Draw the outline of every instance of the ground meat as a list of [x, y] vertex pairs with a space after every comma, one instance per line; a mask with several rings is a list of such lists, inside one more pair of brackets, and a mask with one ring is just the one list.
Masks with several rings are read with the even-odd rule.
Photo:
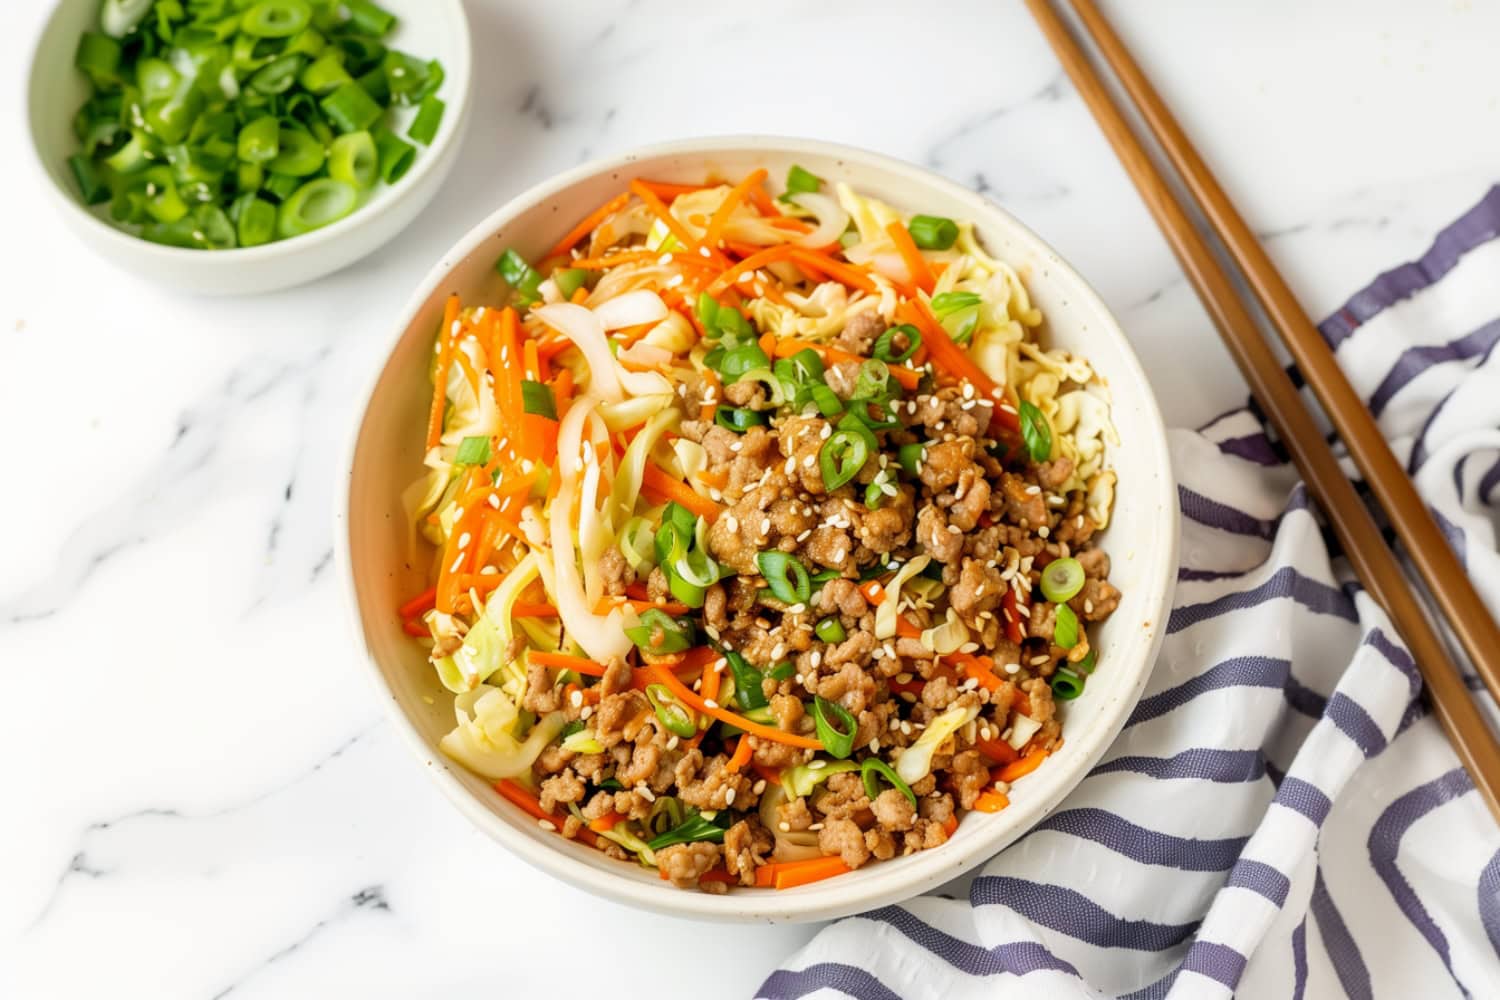
[[955, 527], [950, 531], [945, 515], [937, 506], [929, 504], [922, 509], [917, 519], [917, 539], [924, 551], [940, 564], [946, 565], [955, 563], [963, 551], [965, 540], [961, 530]]
[[865, 792], [860, 774], [856, 772], [845, 772], [833, 776], [824, 783], [824, 791], [814, 799], [813, 807], [818, 812], [833, 819], [848, 818], [862, 819], [869, 824], [871, 803]]
[[958, 795], [960, 805], [966, 809], [971, 808], [974, 802], [990, 783], [990, 773], [981, 760], [978, 752], [974, 750], [964, 750], [953, 757], [950, 767], [954, 792]]
[[1121, 592], [1106, 580], [1094, 579], [1086, 579], [1083, 589], [1072, 599], [1068, 602], [1080, 619], [1090, 622], [1103, 620], [1116, 610], [1122, 597]]
[[921, 693], [921, 700], [922, 704], [938, 712], [945, 710], [959, 695], [959, 689], [944, 675], [935, 676], [925, 684]]
[[960, 437], [975, 437], [988, 426], [992, 412], [990, 405], [986, 400], [965, 400], [961, 391], [954, 387], [943, 387], [935, 393], [916, 397], [908, 410], [905, 421], [909, 427], [926, 429], [928, 438], [951, 434]]
[[826, 700], [838, 703], [856, 716], [867, 708], [875, 693], [875, 682], [865, 671], [860, 662], [844, 662], [836, 673], [822, 678], [818, 681], [816, 693]]
[[721, 857], [721, 849], [719, 845], [709, 842], [697, 842], [670, 846], [655, 853], [658, 867], [676, 887], [685, 888], [696, 886], [699, 878], [717, 866]]
[[829, 648], [823, 659], [824, 665], [831, 668], [846, 663], [864, 664], [869, 660], [871, 652], [877, 644], [874, 634], [868, 631], [859, 631], [847, 636], [843, 642]]
[[805, 717], [805, 707], [801, 699], [791, 695], [777, 694], [769, 699], [769, 708], [778, 728], [787, 732], [797, 732], [801, 722]]
[[922, 482], [933, 493], [940, 492], [958, 484], [962, 475], [967, 474], [971, 477], [975, 474], [976, 466], [972, 459], [974, 442], [967, 437], [926, 445], [918, 473]]
[[766, 857], [774, 846], [774, 838], [761, 824], [757, 816], [752, 815], [730, 827], [725, 833], [723, 851], [726, 868], [730, 875], [738, 877], [742, 885], [754, 885], [754, 869], [765, 863]]
[[608, 749], [621, 742], [633, 743], [649, 719], [654, 719], [654, 711], [643, 693], [630, 690], [602, 698], [594, 715], [596, 740]]
[[527, 686], [522, 701], [522, 707], [540, 715], [558, 710], [560, 703], [560, 692], [556, 688], [550, 672], [546, 667], [531, 663], [527, 670]]
[[612, 766], [612, 758], [608, 755], [603, 753], [582, 754], [574, 758], [571, 765], [576, 773], [585, 780], [596, 784], [604, 779], [604, 772], [606, 768]]
[[958, 581], [949, 594], [951, 605], [964, 620], [972, 621], [982, 612], [994, 610], [1000, 603], [1008, 586], [998, 569], [973, 559], [965, 559]]
[[[875, 309], [868, 309], [848, 317], [843, 329], [835, 339], [836, 346], [851, 353], [863, 356], [869, 355], [874, 342], [886, 328], [886, 323]], [[906, 347], [904, 335], [900, 344], [892, 344], [898, 355]]]
[[815, 607], [821, 614], [828, 615], [836, 612], [857, 620], [868, 611], [869, 607], [867, 602], [855, 581], [840, 578], [828, 582], [820, 589], [815, 597]]
[[551, 744], [545, 748], [538, 757], [533, 766], [533, 770], [539, 775], [549, 775], [559, 773], [574, 760], [576, 756], [572, 751], [565, 750], [558, 744]]
[[590, 822], [611, 814], [614, 810], [614, 797], [612, 793], [607, 791], [599, 791], [594, 794], [582, 808], [582, 813], [585, 819]]
[[1056, 619], [1056, 605], [1049, 602], [1033, 603], [1030, 609], [1030, 616], [1026, 623], [1026, 634], [1032, 638], [1040, 638], [1045, 640], [1050, 644], [1054, 635]]
[[750, 380], [741, 380], [725, 386], [724, 394], [729, 403], [739, 407], [746, 407], [756, 410], [764, 408], [767, 402], [767, 397], [764, 385], [758, 381]]
[[705, 592], [703, 611], [703, 616], [705, 623], [721, 631], [728, 627], [729, 621], [727, 612], [728, 608], [727, 592], [721, 583], [713, 583]]
[[601, 697], [606, 697], [630, 689], [632, 677], [631, 669], [626, 662], [617, 657], [613, 657], [605, 664], [605, 671], [601, 680], [600, 689]]
[[905, 854], [938, 847], [947, 841], [948, 837], [943, 823], [919, 818], [914, 824], [913, 829], [904, 835]]
[[616, 777], [624, 786], [631, 787], [643, 782], [647, 782], [656, 775], [661, 756], [661, 749], [651, 743], [637, 742], [632, 751], [626, 764], [616, 769]]
[[784, 420], [778, 430], [778, 449], [785, 462], [786, 475], [792, 477], [793, 484], [817, 497], [826, 493], [820, 470], [818, 457], [824, 440], [832, 433], [832, 426], [819, 416], [795, 416]]
[[870, 858], [871, 852], [866, 843], [864, 833], [859, 826], [849, 819], [829, 819], [818, 833], [818, 847], [826, 855], [838, 855], [850, 868], [858, 868]]
[[727, 770], [728, 758], [721, 753], [706, 761], [700, 750], [693, 748], [676, 764], [675, 775], [678, 788], [678, 799], [701, 810], [722, 810], [735, 803], [742, 809], [748, 809], [754, 802], [751, 781], [745, 775]]
[[635, 582], [636, 574], [617, 547], [611, 546], [599, 560], [599, 570], [604, 583], [606, 593], [616, 596], [623, 596], [628, 585]]
[[814, 529], [803, 550], [808, 557], [820, 567], [844, 571], [852, 565], [851, 557], [855, 549], [855, 545], [845, 530], [825, 525]]
[[855, 396], [861, 362], [853, 361], [845, 361], [828, 366], [825, 372], [825, 380], [827, 384], [839, 398], [847, 401]]
[[914, 503], [914, 494], [910, 487], [903, 484], [898, 487], [897, 497], [887, 497], [878, 509], [872, 511], [863, 505], [856, 506], [855, 534], [861, 544], [872, 553], [881, 554], [888, 553], [911, 541]]
[[648, 577], [647, 584], [648, 598], [653, 601], [662, 601], [667, 599], [670, 593], [670, 587], [668, 579], [660, 566], [653, 567]]
[[966, 533], [977, 527], [981, 518], [988, 513], [991, 494], [991, 488], [986, 480], [976, 475], [965, 484], [961, 475], [959, 486], [955, 489], [951, 505], [947, 511], [950, 523]]
[[559, 804], [577, 803], [582, 800], [586, 792], [586, 787], [571, 768], [565, 768], [562, 772], [546, 779], [540, 783], [539, 800], [543, 812], [553, 812]]
[[1072, 474], [1074, 466], [1072, 459], [1064, 456], [1051, 461], [1040, 463], [1034, 470], [1037, 481], [1044, 489], [1055, 493], [1065, 484]]
[[753, 751], [752, 759], [756, 764], [776, 770], [780, 770], [805, 763], [812, 758], [812, 751], [757, 737], [751, 737], [751, 744]]
[[954, 801], [948, 793], [933, 794], [929, 793], [920, 797], [918, 811], [922, 819], [942, 825], [954, 816]]
[[1046, 524], [1047, 519], [1045, 502], [1040, 488], [1013, 474], [1004, 473], [1001, 480], [1001, 489], [997, 496], [1002, 506], [1004, 516], [1014, 522], [1019, 522], [1024, 527], [1036, 527]]
[[569, 813], [564, 819], [560, 832], [565, 839], [575, 839], [584, 826], [584, 822], [576, 816]]
[[883, 829], [903, 832], [911, 829], [916, 817], [916, 810], [904, 793], [892, 788], [881, 792], [872, 804], [872, 808], [876, 821]]

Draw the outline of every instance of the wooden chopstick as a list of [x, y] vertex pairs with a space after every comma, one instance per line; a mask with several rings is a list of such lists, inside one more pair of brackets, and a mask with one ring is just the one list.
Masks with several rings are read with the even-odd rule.
[[1145, 201], [1250, 387], [1332, 527], [1356, 574], [1386, 612], [1411, 650], [1430, 697], [1435, 714], [1492, 813], [1500, 820], [1500, 745], [1478, 709], [1424, 609], [1411, 590], [1396, 559], [1332, 451], [1271, 347], [1263, 340], [1246, 305], [1237, 296], [1233, 284], [1151, 160], [1068, 29], [1047, 0], [1025, 1]]
[[1145, 123], [1185, 182], [1191, 196], [1225, 245], [1323, 407], [1402, 542], [1410, 558], [1492, 696], [1500, 702], [1500, 628], [1366, 406], [1343, 373], [1332, 351], [1141, 69], [1092, 0], [1073, 0], [1072, 4], [1087, 31], [1141, 113]]

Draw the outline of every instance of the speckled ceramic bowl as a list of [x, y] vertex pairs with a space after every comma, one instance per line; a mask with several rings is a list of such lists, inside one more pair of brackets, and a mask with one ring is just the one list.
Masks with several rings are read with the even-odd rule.
[[[527, 862], [581, 888], [629, 904], [696, 919], [778, 921], [834, 918], [921, 894], [967, 871], [1004, 848], [1056, 807], [1114, 740], [1143, 689], [1165, 628], [1176, 570], [1177, 504], [1162, 423], [1151, 389], [1118, 323], [1083, 279], [1034, 234], [989, 201], [925, 170], [872, 153], [808, 140], [735, 137], [676, 142], [581, 167], [526, 192], [481, 221], [431, 270], [394, 324], [390, 355], [371, 389], [348, 459], [337, 532], [338, 558], [356, 622], [356, 641], [394, 723], [447, 796], [478, 827]], [[395, 610], [404, 598], [423, 589], [425, 560], [410, 561], [401, 493], [421, 472], [423, 433], [431, 394], [426, 372], [445, 297], [456, 292], [468, 303], [494, 302], [502, 290], [492, 265], [507, 246], [533, 257], [634, 177], [700, 183], [707, 175], [738, 177], [759, 166], [778, 178], [794, 163], [909, 210], [974, 220], [988, 250], [1017, 268], [1046, 317], [1043, 340], [1085, 354], [1108, 383], [1121, 444], [1108, 456], [1119, 477], [1116, 510], [1105, 538], [1123, 603], [1095, 636], [1103, 655], [1083, 697], [1067, 706], [1063, 748], [1012, 790], [1010, 807], [997, 814], [967, 814], [951, 841], [940, 848], [865, 867], [852, 874], [787, 891], [740, 889], [719, 896], [673, 889], [654, 874], [549, 833], [438, 751], [438, 741], [453, 725], [452, 697], [440, 686], [419, 645], [404, 635]]]
[[43, 188], [54, 201], [63, 220], [89, 248], [121, 268], [147, 280], [201, 295], [253, 294], [301, 284], [339, 270], [382, 246], [412, 222], [437, 192], [456, 161], [469, 110], [472, 85], [469, 27], [461, 0], [382, 0], [382, 5], [398, 16], [398, 24], [388, 41], [397, 48], [442, 62], [446, 76], [438, 95], [448, 104], [439, 131], [429, 146], [420, 146], [412, 168], [395, 185], [379, 184], [359, 208], [342, 220], [299, 237], [254, 247], [212, 251], [179, 248], [150, 243], [112, 225], [106, 204], [90, 208], [82, 203], [66, 161], [79, 147], [71, 126], [74, 114], [90, 93], [86, 79], [74, 67], [74, 52], [83, 31], [96, 30], [100, 0], [60, 0], [38, 39], [31, 64], [27, 95], [27, 122]]

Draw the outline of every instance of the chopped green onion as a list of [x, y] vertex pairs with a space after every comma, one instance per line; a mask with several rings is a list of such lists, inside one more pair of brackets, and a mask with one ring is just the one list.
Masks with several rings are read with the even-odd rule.
[[1073, 669], [1081, 675], [1087, 675], [1092, 673], [1096, 666], [1097, 658], [1095, 650], [1091, 647], [1081, 660], [1074, 664]]
[[489, 436], [468, 436], [463, 438], [456, 452], [454, 462], [458, 465], [484, 465], [488, 463], [491, 457], [491, 448]]
[[691, 608], [701, 608], [706, 600], [706, 587], [694, 584], [684, 579], [674, 572], [667, 571], [669, 589], [674, 598]]
[[110, 36], [86, 31], [80, 38], [75, 54], [74, 66], [87, 75], [96, 88], [104, 88], [118, 80], [122, 51], [121, 43]]
[[785, 662], [775, 666], [767, 672], [766, 676], [775, 681], [779, 682], [791, 679], [795, 676], [796, 669], [793, 663], [789, 662]]
[[757, 342], [752, 341], [726, 350], [716, 366], [726, 385], [734, 383], [747, 373], [759, 369], [770, 369], [771, 362]]
[[311, 181], [296, 190], [279, 208], [277, 224], [278, 232], [283, 238], [294, 237], [334, 223], [349, 215], [357, 205], [358, 193], [352, 186], [329, 178], [320, 178]]
[[696, 315], [705, 332], [716, 329], [717, 315], [720, 307], [717, 302], [707, 291], [700, 293], [696, 302], [695, 309]]
[[871, 451], [864, 437], [850, 430], [841, 430], [832, 434], [822, 445], [819, 452], [819, 466], [825, 490], [831, 492], [851, 481], [861, 470], [871, 455]]
[[284, 201], [292, 195], [303, 183], [301, 178], [296, 176], [282, 173], [274, 173], [264, 182], [264, 191], [280, 201]]
[[888, 366], [880, 361], [869, 360], [862, 362], [858, 371], [852, 398], [863, 400], [880, 400], [886, 395], [891, 376]]
[[528, 305], [539, 300], [539, 289], [542, 279], [541, 275], [519, 254], [514, 249], [507, 249], [497, 262], [496, 269], [504, 280], [516, 293], [522, 305]]
[[248, 82], [249, 88], [262, 95], [273, 96], [284, 93], [295, 84], [305, 62], [304, 56], [294, 54], [281, 56], [264, 66], [253, 75]]
[[570, 299], [577, 290], [585, 285], [588, 277], [588, 271], [580, 268], [565, 268], [554, 271], [553, 280], [560, 294], [565, 300]]
[[306, 0], [262, 0], [247, 9], [242, 17], [240, 27], [246, 34], [260, 38], [285, 38], [296, 34], [309, 24], [312, 12]]
[[878, 779], [883, 779], [892, 787], [903, 794], [915, 809], [918, 805], [916, 795], [908, 784], [891, 767], [878, 757], [869, 757], [861, 763], [863, 785], [867, 797], [873, 802], [880, 794]]
[[104, 0], [100, 15], [100, 21], [105, 33], [116, 38], [122, 38], [131, 32], [149, 15], [153, 5], [153, 0]]
[[858, 727], [857, 719], [841, 704], [825, 699], [819, 695], [814, 696], [814, 715], [817, 737], [827, 751], [835, 757], [841, 759], [849, 757], [854, 748], [854, 740]]
[[767, 424], [767, 418], [765, 414], [745, 408], [740, 408], [725, 406], [718, 406], [715, 411], [715, 423], [719, 426], [741, 434], [745, 433], [750, 427]]
[[678, 844], [709, 841], [717, 843], [722, 841], [726, 832], [724, 827], [718, 825], [713, 821], [705, 819], [701, 813], [688, 818], [679, 826], [651, 840], [648, 845], [653, 852]]
[[370, 129], [381, 118], [383, 109], [356, 81], [344, 84], [322, 99], [319, 106], [334, 126], [342, 132], [347, 133]]
[[819, 354], [810, 348], [803, 348], [788, 358], [784, 359], [791, 367], [795, 375], [795, 379], [800, 382], [808, 382], [821, 381], [825, 375], [825, 367]]
[[1040, 587], [1047, 600], [1060, 604], [1070, 600], [1082, 590], [1086, 580], [1085, 572], [1080, 562], [1075, 558], [1067, 557], [1052, 560], [1041, 570]]
[[1019, 405], [1019, 418], [1022, 440], [1032, 461], [1038, 463], [1045, 461], [1050, 457], [1052, 446], [1052, 438], [1050, 426], [1046, 418], [1036, 406], [1028, 401], [1022, 400]]
[[640, 613], [640, 625], [626, 628], [625, 633], [638, 648], [646, 653], [661, 655], [678, 652], [691, 648], [695, 641], [695, 628], [687, 619], [674, 619], [659, 608], [649, 608]]
[[397, 183], [409, 170], [415, 158], [415, 147], [401, 139], [385, 127], [373, 131], [380, 158], [380, 172], [383, 180], [389, 184]]
[[919, 475], [921, 463], [925, 454], [925, 445], [921, 443], [910, 443], [899, 446], [897, 453], [898, 462], [902, 469], [910, 475]]
[[748, 712], [765, 707], [768, 703], [762, 688], [763, 675], [738, 652], [724, 649], [722, 653], [725, 658], [734, 681], [734, 695], [740, 707]]
[[241, 207], [237, 223], [237, 233], [240, 246], [245, 247], [261, 245], [269, 242], [274, 238], [276, 221], [276, 208], [264, 200], [254, 196]]
[[1069, 668], [1060, 667], [1055, 672], [1050, 682], [1054, 697], [1059, 700], [1072, 700], [1076, 698], [1082, 693], [1085, 682], [1085, 678]]
[[807, 569], [799, 560], [787, 553], [778, 551], [759, 552], [756, 557], [757, 565], [776, 599], [788, 605], [805, 604], [811, 599], [811, 581]]
[[647, 686], [645, 693], [655, 712], [658, 719], [668, 731], [684, 739], [691, 738], [697, 734], [697, 725], [694, 717], [687, 709], [677, 703], [669, 688], [663, 684], [652, 684]]
[[586, 723], [580, 719], [576, 719], [566, 724], [558, 734], [557, 741], [560, 742], [577, 733], [583, 731], [586, 727]]
[[101, 175], [98, 168], [92, 160], [80, 153], [69, 157], [68, 164], [76, 182], [85, 205], [96, 205], [110, 200], [114, 193]]
[[304, 68], [299, 76], [299, 84], [314, 95], [323, 96], [354, 80], [344, 67], [341, 52], [335, 49], [329, 49]]
[[844, 408], [843, 403], [830, 387], [822, 383], [815, 383], [808, 387], [809, 398], [818, 409], [819, 413], [826, 418], [835, 417], [842, 413]]
[[208, 249], [230, 249], [235, 247], [237, 243], [236, 230], [225, 212], [217, 204], [199, 204], [192, 213], [196, 228], [194, 238], [200, 242]]
[[378, 180], [378, 154], [373, 137], [365, 130], [336, 137], [329, 148], [328, 171], [333, 179], [349, 184], [362, 191], [372, 189]]
[[919, 248], [929, 250], [946, 250], [952, 247], [958, 236], [958, 227], [951, 219], [924, 215], [915, 215], [911, 220], [907, 227], [913, 241]]
[[237, 156], [241, 160], [257, 164], [269, 163], [279, 155], [281, 126], [275, 117], [265, 116], [251, 121], [240, 130], [237, 140]]
[[351, 24], [358, 30], [381, 37], [387, 34], [394, 28], [397, 19], [394, 15], [368, 0], [345, 0], [345, 6], [349, 12]]
[[815, 625], [814, 632], [819, 639], [828, 643], [842, 643], [847, 637], [846, 630], [837, 617], [830, 616], [821, 620]]
[[1079, 622], [1075, 613], [1067, 604], [1057, 604], [1053, 640], [1054, 644], [1065, 649], [1072, 649], [1079, 641], [1080, 629]]
[[940, 324], [951, 339], [960, 344], [967, 344], [977, 328], [981, 309], [977, 305], [949, 313], [940, 319]]
[[434, 96], [430, 96], [422, 101], [417, 114], [408, 130], [408, 137], [424, 145], [430, 145], [437, 134], [446, 106], [444, 102]]
[[544, 383], [523, 378], [521, 384], [524, 413], [545, 417], [552, 420], [557, 420], [556, 402], [552, 388]]
[[887, 497], [879, 482], [872, 482], [866, 485], [864, 496], [864, 502], [866, 507], [871, 510], [878, 510]]
[[301, 177], [315, 174], [324, 164], [326, 157], [325, 147], [312, 134], [299, 128], [290, 128], [283, 125], [278, 130], [278, 153], [265, 166], [273, 173]]
[[816, 192], [820, 189], [822, 182], [820, 178], [798, 165], [793, 165], [788, 172], [785, 192], [777, 199], [784, 202], [790, 201], [790, 196], [795, 194]]
[[[922, 337], [920, 332], [914, 325], [902, 324], [897, 326], [888, 328], [877, 338], [872, 349], [872, 355], [875, 359], [888, 363], [901, 363], [910, 359], [922, 345]], [[905, 339], [907, 346], [898, 353], [895, 349], [895, 338], [899, 335]]]

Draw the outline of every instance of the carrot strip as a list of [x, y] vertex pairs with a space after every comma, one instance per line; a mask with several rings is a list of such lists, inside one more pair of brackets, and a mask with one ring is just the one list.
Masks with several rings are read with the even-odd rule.
[[728, 473], [724, 470], [704, 470], [694, 474], [694, 478], [712, 488], [724, 489], [728, 482]]
[[586, 301], [590, 293], [589, 289], [585, 286], [579, 286], [573, 293], [569, 300], [572, 304], [581, 304]]
[[606, 596], [599, 601], [595, 608], [595, 614], [604, 614], [617, 607], [629, 607], [639, 613], [651, 609], [656, 609], [673, 616], [687, 615], [691, 609], [687, 605], [677, 602], [628, 599]]
[[930, 293], [934, 287], [935, 279], [920, 251], [912, 239], [904, 224], [898, 221], [893, 221], [886, 226], [886, 232], [890, 236], [905, 264], [914, 284], [923, 291]]
[[523, 347], [523, 355], [525, 366], [526, 378], [533, 381], [542, 381], [540, 374], [540, 364], [538, 344], [534, 339], [526, 338]]
[[512, 607], [512, 618], [526, 617], [547, 618], [555, 618], [559, 617], [558, 609], [550, 604], [529, 602], [517, 602]]
[[737, 773], [745, 767], [751, 760], [753, 753], [748, 734], [742, 734], [737, 742], [736, 747], [726, 766], [726, 770], [730, 773]]
[[1007, 743], [1000, 740], [990, 740], [980, 739], [975, 741], [975, 746], [982, 754], [1001, 766], [1014, 762], [1020, 758], [1020, 754]]
[[768, 193], [760, 185], [750, 189], [748, 196], [750, 201], [762, 216], [775, 218], [780, 217], [781, 213]]
[[[705, 390], [704, 399], [719, 400], [722, 396], [722, 387], [718, 375], [711, 369], [705, 367], [702, 372], [702, 377], [705, 383]], [[703, 421], [710, 421], [714, 419], [717, 402], [705, 402], [700, 406], [699, 419]]]
[[992, 419], [1011, 432], [1019, 431], [1019, 418], [1002, 387], [992, 379], [956, 344], [950, 339], [926, 304], [917, 298], [898, 306], [897, 315], [916, 325], [923, 334], [924, 344], [934, 364], [954, 377], [970, 381], [980, 393], [997, 403]]
[[640, 185], [659, 197], [670, 201], [684, 194], [690, 194], [702, 190], [711, 185], [691, 184], [685, 184], [638, 179], [631, 183]]
[[788, 889], [848, 873], [854, 871], [837, 856], [831, 856], [801, 861], [784, 863], [776, 865], [772, 878], [775, 889], [780, 890]]
[[589, 822], [587, 825], [589, 829], [597, 833], [603, 833], [609, 831], [620, 822], [626, 819], [624, 815], [613, 812]]
[[1008, 587], [1002, 598], [1002, 620], [1004, 624], [1007, 639], [1012, 642], [1018, 644], [1024, 641], [1026, 631], [1022, 613], [1020, 611], [1020, 600], [1015, 589]]
[[[642, 199], [673, 235], [689, 250], [697, 252], [702, 245], [671, 212], [656, 193], [642, 184], [639, 180], [632, 180], [631, 185], [632, 192]], [[705, 247], [709, 259], [721, 266], [726, 266], [728, 262], [715, 248]]]
[[458, 317], [459, 309], [459, 298], [455, 295], [449, 297], [445, 305], [443, 318], [439, 333], [440, 347], [438, 365], [434, 375], [434, 395], [430, 411], [427, 435], [427, 446], [428, 450], [440, 446], [448, 376], [454, 350], [454, 340], [452, 336], [452, 328]]
[[403, 622], [403, 630], [406, 634], [414, 637], [427, 638], [431, 638], [431, 633], [425, 624], [421, 621], [417, 619], [410, 619]]
[[539, 665], [564, 670], [570, 670], [586, 676], [602, 677], [606, 670], [605, 666], [585, 657], [561, 653], [532, 650], [527, 653], [528, 662]]
[[781, 775], [781, 770], [754, 761], [753, 758], [749, 766], [759, 777], [767, 781], [768, 784], [774, 784], [779, 783]]
[[436, 587], [429, 587], [421, 593], [410, 599], [398, 608], [398, 615], [404, 619], [410, 619], [431, 609], [435, 606], [436, 596]]
[[958, 816], [950, 814], [947, 820], [944, 821], [943, 828], [946, 836], [950, 838], [956, 830], [959, 824]]
[[697, 516], [706, 517], [711, 523], [718, 517], [720, 510], [718, 505], [698, 494], [685, 483], [670, 476], [651, 462], [646, 462], [642, 483], [643, 490], [654, 495], [659, 499], [675, 501]]
[[868, 273], [852, 265], [836, 260], [829, 255], [819, 253], [809, 248], [793, 247], [792, 259], [797, 262], [808, 261], [832, 278], [847, 286], [854, 287], [873, 294], [878, 290], [878, 286]]
[[973, 804], [972, 808], [980, 812], [991, 813], [1001, 811], [1009, 805], [1009, 798], [1002, 793], [993, 790], [989, 790], [980, 794]]
[[759, 167], [744, 178], [730, 190], [707, 223], [702, 244], [716, 250], [721, 244], [720, 237], [735, 209], [745, 200], [752, 188], [760, 186], [767, 177], [767, 171]]
[[[534, 818], [551, 823], [557, 831], [561, 830], [565, 817], [543, 810], [536, 795], [511, 779], [502, 779], [492, 784], [499, 794]], [[597, 845], [597, 836], [586, 827], [579, 831], [577, 839], [591, 846]]]
[[595, 229], [609, 216], [620, 210], [629, 202], [630, 196], [629, 192], [621, 192], [588, 215], [576, 225], [547, 253], [547, 257], [561, 255], [571, 250], [576, 243]]
[[996, 774], [996, 780], [1011, 783], [1035, 770], [1048, 755], [1048, 751], [1038, 749], [1030, 752], [1025, 756], [1001, 768]]
[[758, 723], [720, 707], [709, 708], [699, 696], [680, 681], [670, 670], [659, 664], [647, 664], [638, 669], [646, 671], [651, 680], [666, 685], [678, 701], [734, 727], [768, 740], [806, 749], [823, 749], [822, 744], [815, 739], [785, 731]]
[[706, 289], [710, 295], [716, 296], [737, 285], [742, 275], [751, 274], [762, 266], [780, 261], [792, 260], [798, 249], [790, 244], [777, 244], [751, 255], [723, 271]]
[[987, 658], [982, 658], [963, 653], [952, 653], [948, 658], [959, 664], [960, 669], [966, 678], [978, 680], [979, 684], [990, 691], [1002, 689], [1004, 682], [993, 671], [993, 661], [986, 662]]

